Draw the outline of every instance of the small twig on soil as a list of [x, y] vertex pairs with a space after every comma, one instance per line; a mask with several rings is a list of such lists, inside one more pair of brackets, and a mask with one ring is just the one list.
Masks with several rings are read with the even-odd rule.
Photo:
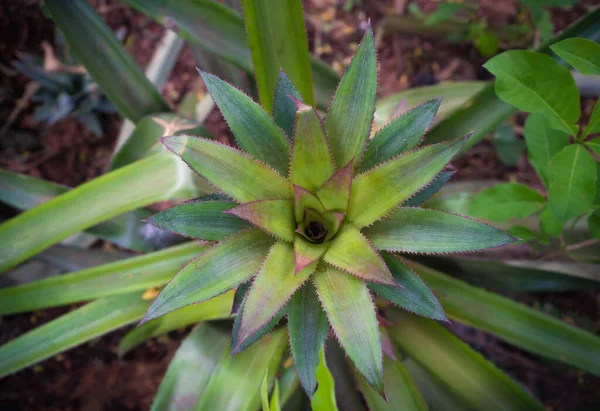
[[10, 113], [7, 118], [5, 123], [0, 130], [0, 138], [2, 138], [11, 126], [21, 113], [28, 105], [31, 99], [40, 88], [40, 84], [36, 82], [29, 82], [26, 87], [23, 95], [18, 101], [14, 109]]

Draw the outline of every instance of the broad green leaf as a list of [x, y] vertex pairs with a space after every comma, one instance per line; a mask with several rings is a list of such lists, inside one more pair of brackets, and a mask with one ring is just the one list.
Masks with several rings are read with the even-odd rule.
[[[578, 290], [600, 288], [600, 274], [597, 274], [597, 265], [562, 261], [496, 260], [480, 257], [440, 257], [424, 256], [416, 259], [432, 268], [445, 271], [457, 278], [476, 286], [499, 291], [527, 291], [538, 292]], [[388, 264], [393, 274], [395, 268]]]
[[224, 212], [230, 210], [237, 206], [235, 202], [223, 200], [205, 200], [201, 199], [180, 204], [152, 216], [145, 221], [161, 229], [191, 238], [213, 241], [220, 241], [244, 229], [250, 228], [251, 225], [233, 215]]
[[522, 388], [480, 354], [461, 341], [440, 325], [431, 320], [421, 318], [397, 309], [388, 309], [387, 313], [395, 324], [388, 327], [388, 331], [400, 349], [412, 358], [428, 372], [434, 375], [457, 396], [463, 399], [474, 409], [497, 410], [544, 410], [543, 405], [536, 400]]
[[0, 346], [0, 377], [13, 373], [28, 366], [100, 336], [120, 327], [139, 320], [148, 306], [150, 302], [142, 300], [140, 291], [130, 294], [97, 300], [51, 321], [28, 332]]
[[159, 153], [112, 172], [108, 173], [21, 214], [0, 226], [0, 272], [21, 262], [33, 255], [75, 233], [118, 215], [149, 204], [181, 196], [190, 197], [199, 193], [193, 183], [190, 173], [176, 157], [168, 153]]
[[352, 185], [352, 191], [349, 204], [347, 218], [359, 228], [369, 225], [386, 215], [421, 189], [427, 186], [436, 176], [453, 158], [465, 144], [467, 138], [461, 138], [453, 141], [425, 147], [417, 151], [404, 154], [385, 163], [355, 178]]
[[320, 119], [315, 110], [307, 106], [302, 103], [298, 102], [298, 108], [295, 121], [295, 130], [293, 138], [291, 154], [289, 179], [294, 184], [303, 187], [312, 192], [314, 192], [326, 182], [331, 177], [335, 170], [335, 166], [326, 136]]
[[158, 91], [146, 77], [134, 60], [125, 50], [109, 28], [87, 2], [83, 0], [49, 0], [44, 2], [45, 6], [50, 12], [54, 22], [60, 30], [69, 47], [69, 51], [73, 53], [105, 94], [117, 108], [122, 115], [134, 122], [138, 121], [143, 117], [152, 113], [168, 111], [169, 107]]
[[300, 94], [297, 90], [292, 82], [282, 69], [281, 69], [275, 91], [273, 110], [273, 118], [275, 122], [285, 133], [290, 140], [293, 135], [295, 118], [297, 109], [294, 100], [290, 96], [300, 101], [302, 101]]
[[207, 300], [235, 287], [257, 273], [267, 253], [268, 247], [273, 243], [269, 236], [256, 229], [252, 229], [233, 236], [210, 248], [183, 268], [158, 296], [153, 302], [143, 319], [143, 323], [185, 306]]
[[234, 291], [228, 291], [228, 292], [202, 303], [185, 307], [145, 323], [128, 332], [120, 341], [118, 346], [119, 356], [123, 356], [133, 348], [149, 339], [154, 338], [174, 330], [180, 329], [199, 322], [203, 321], [225, 319], [229, 317]]
[[329, 323], [319, 301], [313, 284], [309, 282], [303, 285], [292, 297], [288, 313], [288, 324], [291, 350], [301, 383], [308, 396], [312, 398], [317, 386], [316, 371], [319, 364], [319, 355], [325, 344], [329, 330]]
[[324, 347], [319, 350], [318, 359], [318, 365], [315, 376], [318, 387], [314, 395], [311, 400], [311, 407], [313, 411], [336, 411], [338, 410], [335, 393], [335, 382], [333, 376], [327, 366]]
[[438, 320], [447, 321], [447, 319], [443, 309], [436, 297], [427, 286], [412, 269], [406, 265], [403, 261], [389, 253], [383, 253], [383, 257], [398, 285], [393, 286], [371, 283], [368, 284], [370, 289], [380, 296], [396, 305], [413, 313], [426, 317]]
[[290, 198], [290, 189], [288, 181], [272, 169], [249, 156], [245, 153], [217, 142], [191, 136], [178, 136], [168, 137], [162, 140], [163, 144], [180, 157], [194, 170], [211, 183], [235, 200], [242, 202], [248, 202], [265, 199], [281, 199]]
[[304, 23], [302, 6], [299, 0], [286, 1], [272, 0], [243, 0], [242, 4], [244, 13], [244, 18], [261, 102], [267, 111], [272, 111], [274, 94], [278, 74], [281, 68], [288, 74], [293, 83], [298, 85], [300, 94], [309, 105], [314, 106], [314, 101], [312, 79], [306, 30]]
[[379, 131], [368, 144], [361, 165], [361, 171], [366, 171], [404, 152], [412, 149], [418, 145], [427, 130], [431, 125], [443, 99], [439, 98], [437, 99], [428, 101], [414, 108], [395, 119]]
[[296, 235], [294, 239], [294, 256], [295, 272], [296, 274], [306, 267], [319, 259], [325, 252], [329, 246], [327, 242], [319, 244], [310, 242], [300, 235]]
[[523, 140], [516, 138], [512, 125], [504, 124], [499, 127], [495, 130], [492, 140], [498, 156], [502, 162], [504, 164], [511, 167], [516, 167], [525, 149], [525, 143]]
[[306, 268], [296, 275], [292, 245], [277, 241], [270, 251], [262, 267], [254, 279], [253, 283], [245, 299], [240, 327], [237, 331], [237, 345], [232, 347], [232, 352], [237, 352], [240, 346], [273, 318], [290, 299], [295, 291], [307, 280], [314, 269], [314, 265]]
[[588, 124], [584, 130], [582, 137], [583, 138], [587, 137], [590, 134], [600, 132], [600, 99], [598, 99], [595, 105], [589, 120]]
[[140, 159], [147, 155], [150, 149], [158, 143], [156, 139], [171, 135], [176, 135], [185, 133], [200, 136], [207, 138], [213, 138], [212, 134], [206, 129], [198, 124], [180, 117], [173, 113], [156, 113], [144, 117], [138, 121], [133, 131], [125, 143], [120, 147], [118, 151], [111, 160], [109, 167], [109, 171], [114, 170]]
[[562, 131], [553, 129], [549, 127], [548, 122], [543, 114], [533, 113], [527, 117], [524, 128], [524, 135], [531, 162], [543, 183], [548, 187], [549, 173], [548, 166], [552, 158], [560, 151], [569, 144], [569, 138], [568, 134]]
[[247, 221], [251, 223], [257, 227], [278, 238], [288, 242], [293, 242], [295, 226], [294, 221], [294, 212], [292, 200], [260, 200], [246, 203], [225, 212], [226, 213]]
[[356, 228], [350, 225], [344, 225], [331, 242], [330, 246], [325, 253], [323, 257], [324, 261], [346, 272], [368, 281], [391, 285], [395, 285], [395, 282], [388, 268], [382, 258], [369, 242], [367, 238]]
[[446, 171], [447, 172], [442, 172], [425, 188], [420, 191], [403, 204], [404, 207], [416, 207], [420, 206], [436, 194], [448, 181], [454, 174], [454, 172]]
[[211, 325], [201, 323], [193, 329], [181, 344], [170, 363], [166, 373], [161, 383], [150, 411], [196, 411], [198, 403], [205, 391], [212, 377], [226, 362], [232, 360], [227, 358], [227, 347], [230, 338], [228, 334]]
[[383, 392], [382, 356], [377, 319], [374, 305], [367, 287], [363, 281], [333, 267], [327, 267], [324, 271], [317, 270], [313, 275], [313, 279], [318, 295], [332, 327], [340, 343], [357, 368], [375, 390], [379, 392]]
[[357, 379], [370, 411], [394, 411], [398, 410], [417, 411], [427, 411], [427, 406], [424, 400], [412, 379], [407, 368], [402, 362], [394, 360], [386, 356], [384, 359], [384, 374], [385, 400], [370, 387], [366, 384], [362, 378]]
[[501, 183], [485, 189], [474, 196], [469, 209], [469, 215], [487, 220], [499, 222], [506, 221], [515, 218], [524, 218], [542, 209], [545, 203], [544, 197], [535, 190], [529, 187], [519, 183]]
[[562, 66], [550, 57], [539, 53], [522, 50], [509, 50], [489, 60], [483, 65], [486, 69], [496, 76], [495, 90], [498, 96], [503, 100], [526, 112], [537, 113], [543, 113], [549, 122], [551, 127], [572, 134], [577, 134], [577, 128], [575, 124], [579, 119], [580, 113], [579, 94], [575, 82], [568, 69]]
[[183, 265], [208, 248], [207, 244], [188, 243], [179, 246], [90, 268], [75, 272], [7, 288], [0, 289], [0, 314], [5, 315], [70, 304], [93, 299], [136, 291], [141, 291], [167, 283]]
[[377, 87], [377, 60], [372, 29], [368, 27], [364, 37], [339, 85], [329, 108], [325, 122], [325, 127], [330, 143], [335, 162], [339, 167], [351, 161], [358, 165], [371, 130]]
[[364, 230], [364, 233], [376, 249], [398, 252], [419, 253], [447, 253], [477, 251], [501, 246], [515, 242], [515, 238], [503, 231], [489, 225], [464, 217], [429, 209], [400, 207], [390, 215], [372, 225]]
[[587, 222], [589, 230], [593, 237], [597, 238], [595, 239], [600, 239], [600, 212], [598, 211], [593, 212], [588, 218]]
[[[68, 187], [33, 177], [4, 170], [0, 170], [0, 201], [20, 210], [28, 210], [54, 198], [59, 195], [69, 191]], [[112, 219], [86, 229], [85, 233], [98, 237], [131, 250], [148, 252], [157, 248], [144, 234], [144, 224], [140, 221], [151, 215], [152, 211], [145, 209], [138, 209], [130, 212], [121, 214]]]
[[600, 338], [590, 333], [569, 325], [564, 322], [527, 307], [511, 300], [475, 287], [417, 263], [410, 263], [410, 265], [436, 294], [450, 320], [457, 321], [492, 334], [509, 343], [545, 357], [564, 362], [600, 376]]
[[585, 75], [600, 75], [600, 45], [593, 41], [583, 38], [570, 38], [561, 41], [550, 46], [551, 50], [581, 73]]
[[560, 221], [564, 222], [589, 210], [596, 195], [597, 164], [589, 152], [582, 145], [574, 144], [568, 146], [554, 156], [549, 166], [550, 172], [550, 186], [548, 192], [548, 202], [550, 210]]
[[597, 137], [593, 139], [584, 143], [585, 145], [599, 155], [600, 155], [600, 137]]
[[255, 158], [271, 166], [282, 175], [287, 175], [289, 158], [289, 143], [284, 133], [265, 110], [244, 93], [213, 75], [201, 72], [202, 79], [219, 108], [241, 148]]
[[545, 207], [543, 211], [540, 214], [540, 226], [547, 235], [554, 237], [558, 237], [562, 232], [564, 227], [564, 223], [557, 218], [549, 208], [550, 207]]
[[349, 162], [348, 164], [338, 170], [316, 191], [316, 195], [320, 201], [327, 210], [335, 210], [339, 212], [345, 212], [348, 206], [353, 176], [353, 162]]

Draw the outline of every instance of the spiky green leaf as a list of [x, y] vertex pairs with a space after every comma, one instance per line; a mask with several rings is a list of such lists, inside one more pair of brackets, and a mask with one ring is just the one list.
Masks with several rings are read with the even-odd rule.
[[283, 132], [265, 110], [244, 93], [213, 75], [201, 72], [205, 84], [223, 115], [241, 148], [257, 159], [270, 165], [282, 175], [286, 175], [288, 171], [289, 153], [289, 143]]
[[394, 120], [378, 132], [368, 144], [361, 165], [361, 171], [366, 171], [404, 152], [412, 149], [418, 145], [427, 130], [431, 125], [441, 103], [442, 99], [438, 99], [428, 101], [410, 110]]
[[375, 308], [366, 284], [361, 280], [333, 267], [327, 267], [324, 271], [317, 270], [312, 277], [319, 297], [331, 325], [344, 349], [357, 368], [376, 391], [383, 392], [383, 377], [382, 354]]
[[377, 82], [377, 61], [373, 33], [370, 27], [366, 31], [364, 37], [339, 85], [331, 103], [325, 122], [325, 128], [330, 141], [335, 163], [341, 166], [351, 161], [355, 164], [359, 161], [370, 132], [373, 119]]
[[235, 208], [228, 210], [226, 213], [247, 221], [270, 234], [278, 238], [289, 242], [293, 242], [295, 229], [293, 204], [292, 200], [261, 200], [243, 204]]
[[351, 189], [353, 174], [353, 163], [352, 161], [347, 164], [335, 172], [316, 192], [316, 196], [327, 210], [335, 210], [339, 212], [344, 212], [347, 210]]
[[441, 173], [433, 180], [429, 186], [419, 192], [408, 200], [403, 206], [408, 207], [416, 207], [420, 206], [436, 194], [449, 180], [454, 174], [454, 172], [447, 171]]
[[271, 331], [280, 321], [285, 315], [287, 313], [289, 304], [284, 305], [275, 315], [271, 320], [241, 342], [239, 340], [240, 335], [239, 331], [242, 324], [244, 308], [246, 301], [247, 295], [242, 302], [237, 316], [236, 317], [231, 334], [231, 348], [230, 355], [234, 355], [245, 350]]
[[319, 364], [319, 354], [323, 348], [329, 331], [329, 323], [319, 301], [313, 284], [309, 282], [303, 285], [292, 297], [288, 313], [288, 323], [290, 338], [290, 344], [295, 366], [298, 372], [302, 385], [308, 396], [312, 397], [317, 386], [316, 371]]
[[269, 236], [256, 229], [252, 229], [233, 236], [209, 249], [185, 266], [155, 299], [144, 317], [142, 323], [161, 316], [167, 313], [191, 304], [205, 301], [235, 287], [245, 281], [259, 270], [272, 240]]
[[326, 251], [329, 245], [327, 242], [321, 243], [312, 243], [308, 241], [301, 235], [296, 235], [294, 241], [294, 254], [295, 272], [296, 274], [306, 267], [319, 259]]
[[381, 165], [355, 178], [353, 182], [347, 217], [352, 222], [359, 228], [372, 224], [411, 197], [414, 193], [427, 186], [435, 177], [452, 159], [466, 143], [466, 137], [452, 141], [425, 147], [417, 151], [404, 154]]
[[253, 281], [249, 280], [242, 283], [236, 288], [234, 298], [232, 304], [231, 310], [231, 314], [238, 314], [239, 311], [248, 291]]
[[273, 110], [273, 117], [275, 122], [286, 134], [289, 140], [293, 135], [296, 110], [296, 104], [290, 96], [300, 101], [302, 101], [300, 94], [292, 82], [283, 70], [281, 69], [275, 91]]
[[169, 137], [162, 139], [163, 144], [180, 157], [193, 169], [212, 184], [237, 201], [248, 202], [265, 199], [281, 199], [290, 198], [290, 190], [288, 181], [272, 169], [242, 152], [218, 142], [190, 136], [181, 135]]
[[290, 164], [290, 181], [294, 184], [303, 187], [312, 192], [315, 191], [330, 178], [334, 171], [335, 167], [322, 124], [315, 110], [299, 102], [297, 104], [298, 109], [296, 115], [293, 141]]
[[331, 242], [330, 246], [323, 256], [323, 261], [360, 278], [368, 281], [391, 285], [396, 284], [387, 266], [379, 254], [373, 247], [362, 233], [356, 228], [350, 225], [344, 225]]
[[364, 229], [364, 233], [370, 240], [375, 248], [389, 251], [415, 253], [447, 253], [475, 251], [502, 246], [514, 242], [516, 238], [505, 232], [489, 225], [464, 217], [428, 209], [401, 207], [387, 217]]
[[310, 209], [322, 214], [325, 210], [319, 199], [313, 194], [309, 191], [300, 186], [293, 185], [294, 197], [294, 212], [295, 218], [298, 223], [305, 221], [305, 210]]

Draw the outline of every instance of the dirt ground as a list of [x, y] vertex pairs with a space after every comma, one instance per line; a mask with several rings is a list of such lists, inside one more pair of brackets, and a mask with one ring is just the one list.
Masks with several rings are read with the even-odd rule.
[[[179, 331], [136, 348], [123, 359], [116, 358], [117, 345], [125, 330], [121, 330], [47, 360], [0, 381], [0, 410], [141, 410], [148, 409], [169, 361], [186, 332]], [[103, 117], [103, 136], [98, 138], [74, 120], [66, 120], [48, 128], [36, 123], [33, 117], [35, 105], [28, 105], [0, 138], [0, 167], [72, 186], [76, 186], [103, 173], [108, 163], [122, 121], [115, 114]], [[469, 42], [452, 42], [443, 37], [409, 34], [394, 34], [384, 38], [378, 48], [380, 68], [380, 95], [385, 96], [413, 87], [446, 81], [487, 80], [491, 76], [480, 67], [486, 61]], [[486, 334], [464, 326], [454, 325], [451, 329], [514, 378], [522, 383], [544, 403], [549, 410], [585, 410], [600, 409], [600, 379], [572, 368], [543, 359], [510, 346]], [[345, 0], [304, 0], [310, 49], [340, 72], [348, 64], [368, 18], [376, 28], [386, 13], [397, 12], [407, 14], [407, 0], [364, 0], [349, 12], [344, 11]], [[53, 40], [53, 25], [40, 11], [37, 0], [4, 0], [0, 5], [0, 125], [4, 123], [25, 91], [28, 81], [11, 66], [20, 51], [42, 55], [41, 42]], [[148, 63], [164, 32], [164, 28], [148, 18], [116, 1], [91, 0], [95, 7], [112, 29], [124, 31], [126, 48], [143, 68]], [[540, 182], [524, 156], [515, 167], [507, 167], [500, 161], [491, 142], [484, 141], [454, 163], [458, 171], [453, 179], [482, 179], [515, 180], [536, 186]], [[520, 301], [529, 304], [544, 301], [542, 308], [555, 311], [597, 334], [600, 329], [598, 295], [589, 292], [516, 295]], [[196, 75], [194, 59], [190, 50], [185, 47], [162, 93], [168, 102], [176, 105], [191, 88]], [[0, 344], [69, 310], [61, 308], [0, 318]], [[477, 15], [496, 29], [515, 22], [522, 16], [519, 4], [508, 0], [480, 0]], [[552, 10], [552, 19], [558, 31], [585, 13], [585, 6], [595, 1], [585, 1], [569, 10]], [[205, 125], [217, 136], [230, 137], [218, 110], [213, 110]], [[419, 7], [426, 13], [434, 10], [438, 2], [430, 0], [418, 0]], [[517, 119], [514, 129], [520, 134], [522, 121]]]

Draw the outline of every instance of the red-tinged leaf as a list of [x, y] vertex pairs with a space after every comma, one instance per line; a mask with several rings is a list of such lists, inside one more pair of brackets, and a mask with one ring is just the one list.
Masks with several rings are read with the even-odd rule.
[[335, 166], [333, 160], [321, 121], [316, 113], [314, 109], [296, 100], [297, 108], [295, 129], [291, 154], [290, 175], [290, 181], [294, 184], [305, 188], [313, 192], [329, 179], [335, 170]]
[[375, 248], [388, 251], [418, 253], [446, 253], [475, 251], [502, 246], [518, 240], [509, 234], [492, 226], [464, 217], [429, 209], [401, 207], [385, 218], [364, 230], [364, 234], [368, 237]]
[[339, 165], [344, 165], [351, 161], [358, 162], [370, 133], [373, 118], [378, 76], [377, 71], [377, 61], [373, 35], [370, 26], [366, 31], [364, 37], [338, 87], [330, 106], [325, 123], [325, 128], [330, 141], [335, 163]]
[[225, 213], [231, 214], [250, 222], [257, 227], [278, 238], [289, 242], [293, 242], [295, 228], [293, 206], [292, 200], [262, 200], [243, 204], [235, 208], [225, 211]]
[[279, 198], [280, 199], [290, 198], [290, 189], [288, 181], [271, 168], [236, 149], [211, 140], [182, 135], [161, 138], [162, 143], [170, 150], [179, 156], [194, 170], [216, 187], [239, 202], [249, 202], [258, 200]]
[[361, 228], [371, 224], [387, 214], [420, 190], [427, 186], [454, 157], [459, 152], [468, 139], [464, 137], [452, 141], [428, 146], [416, 151], [407, 153], [393, 159], [355, 178], [353, 182], [347, 217], [356, 227]]
[[396, 285], [396, 283], [382, 258], [358, 229], [350, 225], [344, 225], [333, 239], [329, 248], [325, 253], [323, 257], [324, 261], [338, 268], [367, 281], [391, 285]]
[[311, 209], [317, 211], [318, 213], [322, 213], [325, 211], [322, 204], [316, 196], [309, 191], [302, 187], [296, 186], [298, 185], [293, 185], [294, 195], [294, 215], [297, 223], [303, 222], [305, 219], [305, 209]]
[[313, 280], [320, 300], [338, 339], [344, 349], [357, 368], [375, 390], [379, 392], [383, 392], [382, 354], [375, 308], [366, 284], [361, 280], [335, 268], [328, 266], [325, 271], [314, 271]]
[[316, 191], [316, 195], [323, 205], [328, 210], [336, 210], [340, 212], [346, 212], [350, 195], [353, 173], [353, 162], [351, 161], [340, 169]]
[[326, 251], [329, 245], [327, 242], [319, 244], [309, 242], [302, 235], [296, 235], [294, 241], [294, 250], [295, 272], [297, 274], [306, 267], [319, 259]]
[[237, 346], [233, 347], [233, 353], [238, 352], [239, 346], [271, 320], [289, 300], [294, 292], [308, 279], [315, 267], [309, 266], [296, 275], [295, 271], [293, 250], [292, 245], [281, 242], [277, 242], [273, 247], [267, 257], [263, 266], [257, 275], [245, 300], [241, 323], [238, 331]]
[[154, 301], [144, 316], [143, 323], [185, 306], [207, 300], [235, 287], [257, 273], [273, 241], [271, 237], [259, 230], [253, 229], [233, 236], [212, 247], [184, 267], [167, 285]]

